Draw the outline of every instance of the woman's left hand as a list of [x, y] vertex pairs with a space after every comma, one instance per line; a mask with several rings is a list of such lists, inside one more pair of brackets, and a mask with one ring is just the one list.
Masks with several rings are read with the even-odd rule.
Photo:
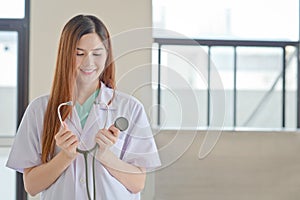
[[99, 145], [98, 150], [98, 156], [102, 157], [105, 152], [112, 146], [117, 142], [119, 136], [120, 130], [118, 129], [113, 125], [112, 125], [107, 129], [102, 129], [96, 134], [96, 138], [95, 139], [97, 144]]

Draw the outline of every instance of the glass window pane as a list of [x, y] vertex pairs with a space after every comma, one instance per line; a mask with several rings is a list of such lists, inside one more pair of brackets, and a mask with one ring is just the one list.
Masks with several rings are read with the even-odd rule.
[[17, 84], [17, 52], [18, 36], [17, 32], [6, 32], [0, 31], [0, 72], [1, 70], [0, 77], [0, 111], [1, 109], [0, 116], [0, 122], [1, 120], [0, 129], [0, 136], [14, 136], [16, 129], [16, 115], [17, 113], [16, 109], [17, 101], [17, 88], [16, 90]]
[[168, 128], [193, 128], [207, 125], [207, 68], [208, 62], [207, 51], [207, 47], [193, 46], [171, 46], [163, 45], [161, 52], [161, 107], [161, 126]]
[[237, 126], [244, 127], [269, 128], [280, 128], [282, 125], [282, 60], [283, 52], [281, 48], [269, 48], [265, 47], [261, 48], [255, 47], [239, 47], [237, 50]]
[[[211, 59], [212, 63], [215, 67], [222, 81], [223, 86], [224, 88], [226, 107], [224, 126], [227, 127], [232, 127], [233, 125], [233, 121], [234, 117], [233, 108], [233, 100], [234, 78], [234, 48], [232, 47], [212, 47], [211, 50]], [[213, 80], [213, 77], [210, 78]]]
[[7, 161], [8, 155], [10, 151], [10, 148], [0, 148], [0, 189], [1, 199], [8, 199], [6, 200], [12, 199], [10, 200], [16, 199], [15, 195], [16, 189], [16, 172], [10, 169], [5, 166]]
[[286, 113], [285, 111], [286, 117], [286, 124], [285, 124], [287, 128], [293, 128], [293, 129], [297, 127], [296, 121], [297, 121], [297, 92], [297, 51], [295, 47], [288, 46], [287, 48], [286, 46], [286, 101], [285, 105]]
[[0, 0], [0, 18], [17, 19], [19, 19], [24, 18], [25, 14], [25, 0]]
[[[246, 1], [228, 0], [184, 0], [153, 0], [153, 26], [159, 28], [170, 30], [177, 32], [192, 38], [238, 39], [278, 40], [290, 40], [297, 41], [299, 38], [298, 28], [299, 30], [299, 0], [293, 0], [278, 1], [270, 0], [250, 0]], [[154, 32], [154, 37], [163, 37], [158, 33]]]

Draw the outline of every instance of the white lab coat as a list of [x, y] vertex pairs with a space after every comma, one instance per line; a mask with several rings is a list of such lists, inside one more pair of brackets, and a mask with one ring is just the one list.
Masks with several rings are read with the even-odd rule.
[[[109, 107], [109, 111], [107, 124], [108, 128], [118, 116], [126, 117], [129, 121], [129, 126], [127, 130], [120, 133], [119, 138], [115, 145], [110, 149], [125, 162], [151, 170], [161, 165], [155, 142], [152, 133], [145, 111], [141, 103], [133, 97], [120, 92], [116, 91], [115, 97], [112, 103]], [[20, 172], [25, 168], [36, 166], [41, 164], [41, 143], [44, 115], [47, 105], [49, 96], [43, 96], [32, 101], [26, 110], [20, 125], [7, 162], [7, 167], [11, 168]], [[82, 154], [78, 154], [78, 156], [53, 184], [41, 194], [41, 199], [46, 200], [62, 199], [67, 200], [83, 200], [87, 199], [84, 158]], [[65, 120], [70, 130], [78, 136], [80, 142], [79, 149], [91, 149], [95, 144], [95, 135], [103, 126], [106, 115], [105, 107], [100, 104], [94, 104], [83, 129], [81, 127], [80, 121], [75, 108], [73, 107], [72, 116]], [[140, 199], [140, 194], [132, 194], [116, 179], [96, 160], [95, 164], [96, 184], [96, 196], [97, 200], [131, 200]], [[113, 91], [102, 83], [100, 91], [96, 101], [107, 103], [112, 96]], [[88, 160], [89, 186], [91, 197], [93, 197], [92, 170], [92, 155], [88, 155]], [[56, 109], [52, 114], [57, 115]], [[60, 148], [56, 148], [57, 154]], [[124, 155], [120, 152], [124, 151]]]

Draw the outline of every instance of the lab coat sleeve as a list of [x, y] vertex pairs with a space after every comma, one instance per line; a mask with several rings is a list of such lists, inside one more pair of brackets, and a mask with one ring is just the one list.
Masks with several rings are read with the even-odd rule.
[[[38, 121], [42, 122], [43, 116], [40, 112], [36, 112], [43, 109], [37, 104], [39, 103], [35, 101], [28, 106], [24, 114], [21, 122], [18, 129], [13, 145], [11, 150], [9, 156], [6, 166], [19, 172], [23, 173], [24, 168], [29, 168], [41, 164], [41, 156], [40, 133], [41, 130], [38, 130]], [[40, 109], [36, 108], [40, 107]]]
[[139, 103], [133, 108], [132, 113], [135, 113], [131, 119], [130, 125], [127, 136], [125, 140], [125, 144], [122, 151], [124, 151], [124, 157], [122, 158], [125, 162], [141, 167], [146, 167], [147, 171], [152, 170], [160, 166], [161, 164], [158, 152], [151, 128], [146, 114], [142, 105]]

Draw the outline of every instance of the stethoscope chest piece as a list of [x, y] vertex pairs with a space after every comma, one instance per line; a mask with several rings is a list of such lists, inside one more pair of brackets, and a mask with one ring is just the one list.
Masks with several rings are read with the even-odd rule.
[[114, 126], [120, 130], [121, 131], [125, 131], [128, 127], [129, 123], [127, 119], [124, 117], [118, 117], [115, 121]]

